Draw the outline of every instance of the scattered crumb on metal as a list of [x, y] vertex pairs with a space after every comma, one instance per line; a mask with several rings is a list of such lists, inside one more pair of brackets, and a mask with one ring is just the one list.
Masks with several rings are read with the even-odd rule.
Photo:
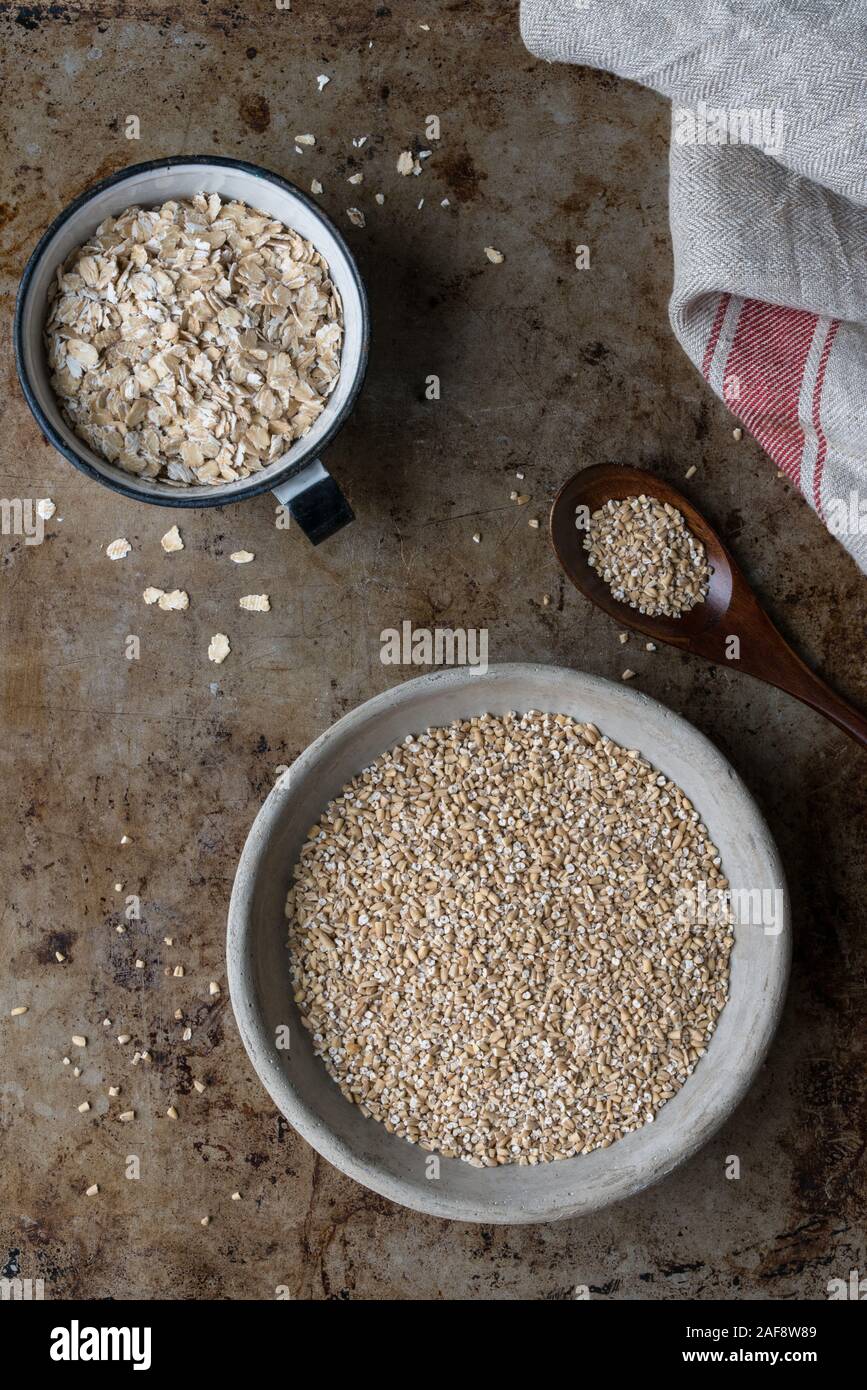
[[160, 542], [163, 550], [167, 553], [173, 553], [184, 549], [184, 543], [180, 535], [178, 526], [174, 525], [168, 532], [163, 535]]
[[230, 653], [231, 649], [228, 637], [223, 633], [217, 633], [212, 636], [207, 653], [210, 661], [216, 664], [221, 664]]

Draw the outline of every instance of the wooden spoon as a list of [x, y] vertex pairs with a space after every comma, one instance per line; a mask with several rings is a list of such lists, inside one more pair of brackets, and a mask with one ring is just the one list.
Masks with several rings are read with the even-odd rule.
[[[664, 642], [727, 667], [743, 671], [795, 696], [867, 747], [867, 718], [836, 694], [800, 660], [765, 613], [736, 562], [710, 525], [689, 501], [660, 478], [638, 469], [606, 464], [586, 468], [567, 481], [556, 496], [550, 516], [551, 539], [560, 564], [576, 587], [620, 624], [636, 630], [652, 640]], [[576, 526], [576, 509], [586, 507], [590, 515], [610, 500], [618, 500], [642, 494], [670, 503], [682, 513], [692, 533], [703, 543], [712, 573], [707, 597], [679, 619], [646, 615], [614, 598], [607, 584], [590, 564], [583, 544], [587, 531]], [[732, 637], [739, 639], [739, 657], [733, 657]]]

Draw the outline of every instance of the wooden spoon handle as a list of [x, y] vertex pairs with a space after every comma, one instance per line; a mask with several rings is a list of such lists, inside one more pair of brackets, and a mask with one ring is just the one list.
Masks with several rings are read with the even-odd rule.
[[746, 658], [741, 667], [777, 688], [784, 690], [826, 717], [863, 747], [867, 748], [867, 717], [837, 694], [807, 666], [789, 645], [762, 609], [758, 609], [761, 619], [754, 615], [750, 635], [753, 640], [743, 648]]
[[[805, 664], [788, 643], [759, 602], [732, 557], [726, 555], [732, 575], [732, 593], [730, 602], [718, 620], [692, 636], [676, 644], [730, 669], [739, 669], [795, 697], [826, 717], [863, 747], [867, 748], [867, 717], [837, 694]], [[729, 648], [735, 636], [737, 640], [737, 655]]]
[[867, 718], [853, 706], [837, 694], [807, 667], [792, 653], [796, 665], [793, 669], [793, 679], [774, 683], [826, 717], [863, 747], [867, 749]]

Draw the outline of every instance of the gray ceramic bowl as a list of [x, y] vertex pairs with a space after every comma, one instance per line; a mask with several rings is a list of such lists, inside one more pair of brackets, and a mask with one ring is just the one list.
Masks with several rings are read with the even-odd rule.
[[[228, 972], [231, 997], [241, 1036], [258, 1075], [279, 1109], [322, 1156], [364, 1185], [397, 1202], [440, 1217], [489, 1223], [539, 1222], [586, 1213], [634, 1193], [664, 1176], [706, 1142], [744, 1096], [767, 1050], [780, 1015], [788, 973], [790, 945], [787, 899], [780, 861], [765, 824], [744, 785], [713, 745], [682, 718], [637, 691], [571, 670], [518, 664], [493, 667], [484, 676], [464, 669], [427, 675], [376, 697], [346, 716], [315, 741], [275, 785], [253, 824], [238, 867], [229, 913]], [[283, 905], [300, 845], [325, 804], [355, 774], [410, 733], [482, 713], [533, 710], [564, 713], [593, 722], [624, 746], [638, 748], [686, 791], [709, 828], [733, 890], [776, 892], [782, 909], [778, 935], [740, 922], [736, 928], [729, 999], [705, 1056], [685, 1085], [654, 1121], [603, 1151], [543, 1165], [476, 1169], [456, 1159], [441, 1159], [439, 1179], [426, 1177], [427, 1152], [395, 1136], [346, 1101], [314, 1053], [292, 999]], [[276, 1047], [277, 1029], [289, 1024], [291, 1050]]]
[[[42, 431], [62, 455], [88, 476], [138, 501], [180, 508], [222, 505], [271, 490], [315, 544], [322, 541], [353, 518], [350, 507], [318, 458], [350, 415], [363, 381], [369, 354], [369, 319], [365, 290], [353, 257], [341, 234], [312, 198], [276, 174], [246, 162], [215, 157], [177, 156], [130, 166], [86, 190], [59, 214], [37, 244], [23, 273], [18, 292], [14, 328], [16, 366], [24, 395]], [[179, 487], [135, 476], [99, 457], [68, 425], [51, 388], [43, 342], [48, 290], [58, 268], [72, 251], [88, 239], [103, 220], [133, 205], [152, 208], [169, 199], [188, 198], [202, 192], [218, 192], [224, 200], [237, 199], [282, 221], [312, 242], [324, 256], [344, 309], [344, 335], [340, 376], [324, 409], [307, 434], [271, 465], [249, 478], [213, 486]]]

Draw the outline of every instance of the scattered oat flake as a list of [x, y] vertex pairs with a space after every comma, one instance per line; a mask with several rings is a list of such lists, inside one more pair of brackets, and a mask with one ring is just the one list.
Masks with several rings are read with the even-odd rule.
[[220, 985], [215, 981], [211, 981], [209, 984], [209, 994], [212, 996], [219, 995], [221, 991]]
[[636, 674], [636, 672], [629, 668], [626, 668], [622, 673], [621, 679], [624, 681], [628, 681], [634, 678]]
[[55, 958], [58, 963], [63, 963], [66, 958], [64, 954], [56, 950], [55, 954]]
[[733, 437], [736, 441], [740, 441], [743, 436], [743, 430], [739, 427], [735, 427], [732, 432]]
[[86, 1037], [82, 1035], [73, 1035], [71, 1039], [73, 1045], [81, 1048], [86, 1047], [87, 1043]]
[[36, 509], [37, 515], [44, 520], [48, 520], [56, 513], [56, 506], [52, 499], [47, 498], [37, 500]]
[[164, 593], [159, 596], [157, 601], [160, 609], [165, 611], [174, 610], [186, 610], [189, 606], [189, 598], [186, 591], [176, 589], [167, 593]]
[[112, 560], [122, 559], [131, 551], [132, 547], [126, 538], [119, 538], [110, 543], [106, 548], [105, 554]]
[[174, 525], [166, 534], [162, 536], [160, 544], [165, 553], [170, 553], [180, 551], [184, 549], [184, 544], [180, 534], [178, 526]]
[[28, 1006], [17, 1006], [11, 1010], [10, 1017], [17, 1017], [22, 1016], [28, 1012]]
[[472, 539], [473, 541], [478, 544], [481, 542], [481, 534], [478, 532], [472, 534]]
[[89, 1101], [84, 1101], [77, 1107], [80, 1114], [86, 1113], [91, 1109]]
[[685, 474], [685, 479], [689, 479], [693, 477], [697, 471], [697, 466], [693, 464], [688, 469]]
[[[165, 591], [154, 587], [150, 586], [143, 591], [142, 597], [146, 605], [151, 605], [157, 602], [164, 597]], [[121, 843], [125, 842], [122, 839]]]
[[348, 177], [348, 183], [355, 185], [360, 185], [363, 181], [363, 172], [358, 172]]
[[236, 1201], [241, 1200], [241, 1193], [236, 1191], [231, 1194], [231, 1200]]
[[[131, 839], [128, 835], [124, 834], [121, 836], [120, 845], [126, 845], [132, 843]], [[145, 600], [148, 601], [154, 601], [152, 600]]]
[[364, 228], [366, 224], [366, 220], [362, 211], [356, 207], [350, 207], [345, 210], [351, 224], [360, 228]]
[[167, 1117], [174, 1120], [178, 1119], [178, 1113], [175, 1107], [173, 1105], [167, 1108], [166, 1113]]
[[313, 179], [311, 183], [311, 193], [317, 196], [322, 194], [323, 190], [323, 185], [319, 180]]
[[86, 1189], [85, 1195], [89, 1197], [96, 1196], [99, 1192], [99, 1188], [97, 1184], [93, 1184]]
[[305, 133], [307, 134], [295, 135], [295, 143], [302, 146], [312, 147], [316, 144], [316, 140], [313, 134]]
[[324, 88], [331, 80], [329, 76], [324, 74], [319, 74], [316, 79], [318, 89], [321, 94]]
[[652, 642], [646, 642], [645, 649], [649, 652], [656, 652], [657, 648], [656, 644]]
[[242, 550], [231, 553], [230, 560], [237, 564], [244, 564], [253, 561], [255, 557], [254, 553], [245, 550]]
[[499, 264], [503, 262], [505, 258], [502, 252], [491, 246], [484, 247], [485, 254], [490, 262], [495, 264]]
[[531, 518], [528, 522], [528, 526], [532, 529], [539, 529], [540, 525], [539, 519], [535, 518]]
[[259, 612], [270, 612], [270, 600], [268, 594], [250, 594], [241, 597], [239, 601], [239, 605], [244, 611]]
[[193, 1082], [194, 1089], [200, 1094], [204, 1092], [205, 1088], [205, 1084], [196, 1078]]
[[230, 653], [231, 650], [228, 638], [224, 633], [215, 633], [211, 640], [208, 649], [208, 659], [216, 664], [221, 664]]
[[621, 644], [625, 644], [629, 639], [629, 633], [624, 631], [619, 633], [619, 640]]
[[366, 134], [362, 136], [353, 138], [352, 143], [355, 148], [362, 148], [369, 138]]
[[383, 205], [385, 201], [385, 195], [378, 191], [375, 195], [375, 200], [378, 205]]
[[200, 1223], [203, 1227], [207, 1227], [210, 1223], [210, 1216], [205, 1216], [201, 1219]]
[[118, 1119], [123, 1122], [129, 1122], [135, 1119], [135, 1110], [130, 1110], [119, 1113]]
[[114, 1098], [118, 1096], [120, 1092], [120, 1088], [116, 1086], [110, 1086], [108, 1089], [108, 1093], [109, 1097]]
[[408, 176], [413, 172], [414, 164], [413, 154], [409, 151], [405, 150], [400, 153], [397, 162], [397, 172], [402, 176]]

